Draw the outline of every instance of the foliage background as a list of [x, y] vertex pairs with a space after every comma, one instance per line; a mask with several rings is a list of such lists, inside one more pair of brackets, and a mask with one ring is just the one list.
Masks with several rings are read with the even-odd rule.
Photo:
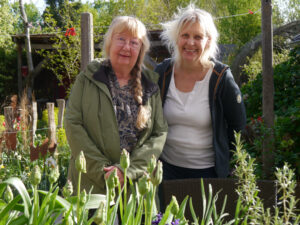
[[[45, 0], [47, 8], [41, 13], [33, 3], [25, 4], [25, 8], [29, 21], [32, 25], [30, 33], [56, 33], [54, 51], [44, 51], [40, 53], [48, 62], [45, 68], [52, 73], [61, 85], [70, 90], [71, 85], [74, 81], [79, 71], [80, 53], [80, 13], [89, 12], [93, 14], [94, 32], [95, 42], [101, 44], [102, 38], [113, 18], [118, 15], [131, 15], [136, 16], [144, 22], [148, 29], [160, 29], [160, 23], [171, 19], [178, 7], [184, 7], [190, 4], [190, 0], [95, 0], [91, 3], [83, 3], [78, 0]], [[288, 56], [289, 47], [283, 39], [275, 39], [274, 50], [279, 59], [274, 71], [275, 86], [276, 136], [277, 156], [275, 165], [281, 165], [284, 160], [291, 162], [299, 175], [299, 163], [296, 159], [300, 156], [296, 150], [299, 146], [299, 129], [299, 115], [297, 111], [299, 107], [299, 77], [299, 68], [294, 62], [300, 63], [294, 51]], [[228, 63], [243, 45], [261, 32], [260, 0], [205, 0], [194, 0], [195, 5], [212, 13], [220, 34], [220, 43], [235, 45], [236, 52], [229, 57]], [[20, 16], [18, 1], [12, 3], [8, 0], [0, 0], [0, 104], [4, 105], [8, 96], [17, 92], [17, 60], [16, 47], [9, 35], [22, 33], [24, 28]], [[261, 117], [261, 54], [259, 51], [244, 67], [245, 74], [249, 77], [249, 81], [242, 89], [247, 98], [246, 103], [249, 121], [248, 126], [253, 128], [252, 139], [246, 145], [249, 152], [260, 158], [261, 142], [261, 136], [265, 131], [261, 123], [257, 123], [257, 118]], [[273, 22], [274, 27], [296, 20], [300, 18], [300, 7], [299, 0], [273, 0]], [[77, 35], [65, 37], [65, 31], [73, 26]], [[101, 57], [101, 52], [96, 52], [94, 57]], [[25, 54], [22, 54], [23, 62], [26, 62]], [[255, 14], [247, 14], [249, 9]], [[247, 15], [232, 16], [245, 13]]]

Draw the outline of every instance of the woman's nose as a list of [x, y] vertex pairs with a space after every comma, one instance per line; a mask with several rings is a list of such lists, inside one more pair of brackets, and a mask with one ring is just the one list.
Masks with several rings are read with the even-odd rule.
[[193, 45], [194, 43], [194, 39], [193, 38], [189, 38], [187, 41], [188, 44]]
[[126, 40], [124, 43], [123, 49], [130, 49], [131, 48], [130, 43], [130, 42]]

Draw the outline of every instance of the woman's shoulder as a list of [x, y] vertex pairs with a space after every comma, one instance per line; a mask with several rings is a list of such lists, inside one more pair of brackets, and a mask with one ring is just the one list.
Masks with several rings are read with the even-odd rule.
[[159, 78], [159, 77], [158, 73], [155, 72], [145, 67], [142, 69], [142, 73], [146, 78], [154, 83], [158, 83], [157, 82]]
[[160, 63], [157, 65], [154, 71], [161, 75], [161, 73], [164, 73], [172, 64], [172, 58], [169, 58], [165, 59]]
[[213, 64], [213, 69], [215, 73], [220, 74], [223, 72], [225, 72], [225, 70], [229, 69], [229, 66], [228, 65], [223, 63], [219, 61], [214, 59], [215, 60], [211, 60]]

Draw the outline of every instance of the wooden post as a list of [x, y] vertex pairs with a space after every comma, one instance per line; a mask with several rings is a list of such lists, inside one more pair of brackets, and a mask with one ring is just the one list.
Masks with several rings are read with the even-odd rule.
[[94, 51], [93, 32], [93, 17], [91, 13], [82, 13], [81, 16], [81, 71], [84, 70], [88, 63], [92, 61], [94, 57]]
[[13, 107], [9, 106], [8, 107], [4, 107], [5, 123], [5, 127], [7, 132], [12, 132], [14, 131], [13, 127], [14, 113]]
[[263, 102], [262, 100], [263, 108], [263, 118], [264, 124], [267, 129], [267, 133], [265, 135], [263, 143], [263, 173], [266, 178], [270, 176], [272, 171], [272, 168], [274, 164], [274, 129], [273, 131], [274, 123], [274, 89], [273, 66], [273, 40], [272, 17], [272, 0], [261, 0], [262, 22], [262, 65], [263, 87]]
[[17, 42], [17, 46], [18, 58], [18, 95], [21, 96], [22, 96], [22, 74], [21, 70], [22, 64], [22, 47], [20, 42]]
[[47, 103], [48, 117], [49, 132], [48, 133], [49, 141], [50, 145], [52, 143], [56, 143], [56, 129], [55, 118], [54, 107], [54, 103]]
[[58, 99], [56, 100], [59, 108], [58, 117], [58, 126], [56, 127], [61, 128], [63, 127], [63, 118], [65, 106], [65, 100], [63, 99]]
[[37, 102], [32, 102], [32, 143], [34, 143], [35, 131], [36, 133], [37, 125], [38, 116], [37, 113]]
[[6, 131], [4, 134], [6, 146], [7, 149], [12, 150], [16, 150], [17, 139], [16, 138], [16, 132], [14, 132], [13, 124], [14, 122], [14, 111], [13, 107], [9, 106], [4, 108], [5, 122]]

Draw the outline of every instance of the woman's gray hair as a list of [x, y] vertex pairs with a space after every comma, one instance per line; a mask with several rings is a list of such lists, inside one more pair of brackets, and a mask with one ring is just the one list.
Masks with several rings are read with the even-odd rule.
[[[112, 39], [113, 35], [117, 33], [128, 32], [133, 36], [136, 37], [141, 40], [142, 44], [142, 45], [139, 56], [139, 60], [143, 61], [145, 55], [148, 50], [149, 50], [150, 46], [150, 42], [147, 35], [147, 31], [145, 26], [144, 25], [141, 21], [134, 17], [128, 16], [118, 16], [112, 21], [110, 26], [104, 37], [103, 52], [106, 58], [109, 58], [109, 53], [112, 41]], [[141, 62], [136, 62], [139, 63]]]
[[162, 24], [163, 28], [163, 32], [161, 34], [161, 38], [163, 42], [167, 47], [172, 56], [173, 61], [180, 63], [181, 59], [177, 43], [180, 33], [186, 24], [198, 23], [205, 34], [208, 38], [207, 46], [201, 56], [200, 61], [203, 65], [209, 64], [211, 58], [215, 58], [218, 51], [218, 47], [217, 42], [219, 35], [213, 20], [211, 14], [204, 10], [196, 8], [194, 4], [190, 4], [185, 8], [179, 8], [178, 13], [174, 15], [174, 20]]

